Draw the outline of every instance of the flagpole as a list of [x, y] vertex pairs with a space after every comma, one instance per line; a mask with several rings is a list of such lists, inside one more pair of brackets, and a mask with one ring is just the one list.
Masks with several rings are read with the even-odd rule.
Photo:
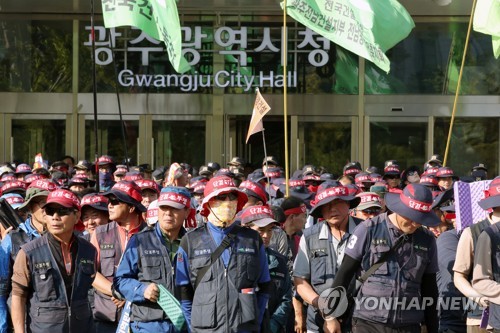
[[[267, 185], [269, 189], [271, 185], [267, 170], [268, 171], [269, 168], [268, 166], [267, 155], [267, 151], [265, 139], [265, 133], [264, 135], [265, 128], [262, 129], [263, 144], [264, 150], [266, 171], [264, 174], [267, 180]], [[270, 191], [267, 192], [270, 193]]]
[[96, 55], [95, 40], [94, 17], [94, 0], [91, 0], [91, 28], [92, 50], [92, 66], [93, 88], [93, 96], [94, 118], [94, 128], [95, 136], [94, 134], [95, 146], [95, 165], [96, 183], [95, 187], [98, 194], [100, 190], [99, 185], [99, 171], [98, 160], [99, 156], [98, 149], [99, 149], [98, 144], [98, 129], [97, 106], [97, 95], [96, 72], [96, 61], [95, 57]]
[[473, 20], [476, 4], [476, 0], [474, 0], [472, 6], [472, 11], [470, 17], [463, 54], [456, 88], [453, 106], [452, 113], [446, 147], [443, 162], [443, 166], [446, 166], [449, 150], [452, 132], [456, 112], [458, 97], [461, 85], [461, 81], [466, 57]]
[[284, 90], [284, 136], [285, 158], [285, 197], [289, 196], [289, 168], [288, 145], [288, 139], [287, 116], [287, 28], [286, 24], [287, 20], [287, 10], [286, 12], [287, 4], [287, 0], [284, 0], [283, 13], [283, 68]]

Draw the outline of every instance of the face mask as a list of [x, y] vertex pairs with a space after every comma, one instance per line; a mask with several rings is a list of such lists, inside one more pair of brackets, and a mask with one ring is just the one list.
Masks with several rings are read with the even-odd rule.
[[208, 219], [213, 225], [224, 228], [229, 226], [234, 220], [236, 213], [238, 201], [236, 200], [231, 201], [225, 200], [227, 201], [214, 201], [209, 204], [209, 212]]
[[99, 184], [100, 188], [106, 188], [110, 186], [111, 186], [112, 180], [112, 176], [110, 172], [105, 172], [99, 171]]
[[317, 192], [319, 186], [311, 185], [309, 185], [308, 188], [309, 191], [315, 193]]

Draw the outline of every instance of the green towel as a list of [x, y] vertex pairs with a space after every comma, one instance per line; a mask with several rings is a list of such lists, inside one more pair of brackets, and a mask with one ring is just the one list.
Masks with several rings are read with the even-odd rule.
[[164, 311], [171, 321], [177, 330], [177, 331], [181, 331], [182, 328], [185, 322], [185, 320], [180, 303], [164, 286], [158, 285], [160, 293], [158, 303]]

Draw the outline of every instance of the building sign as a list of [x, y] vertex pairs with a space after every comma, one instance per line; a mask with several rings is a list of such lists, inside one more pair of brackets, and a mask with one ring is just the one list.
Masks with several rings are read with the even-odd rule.
[[[204, 28], [197, 26], [193, 27], [182, 27], [183, 53], [193, 68], [200, 64], [203, 52], [222, 55], [226, 62], [236, 65], [237, 70], [223, 70], [208, 74], [201, 74], [195, 71], [183, 74], [151, 74], [135, 73], [131, 68], [124, 68], [119, 72], [118, 79], [120, 85], [126, 87], [179, 87], [182, 92], [196, 92], [199, 88], [214, 87], [220, 88], [231, 87], [238, 87], [247, 92], [252, 91], [256, 87], [272, 87], [281, 88], [285, 85], [283, 73], [277, 71], [281, 68], [276, 63], [275, 70], [265, 71], [252, 71], [252, 56], [258, 53], [279, 53], [282, 60], [281, 38], [272, 40], [271, 29], [279, 29], [270, 27], [258, 28], [262, 33], [255, 44], [255, 37], [252, 33], [252, 43], [249, 43], [249, 27], [232, 28], [234, 27]], [[322, 67], [329, 62], [330, 41], [306, 28], [296, 31], [298, 40], [293, 48], [288, 50], [289, 53], [300, 53], [307, 54], [308, 63], [314, 67]], [[136, 32], [137, 37], [128, 39], [125, 50], [120, 48], [121, 52], [140, 54], [141, 66], [149, 66], [149, 59], [152, 54], [166, 54], [166, 50], [161, 42], [150, 37], [138, 29], [131, 27], [131, 31]], [[116, 48], [117, 39], [123, 39], [122, 33], [113, 28], [107, 29], [103, 26], [95, 26], [96, 43], [96, 64], [103, 66], [111, 65], [113, 61], [113, 55], [112, 48]], [[293, 70], [287, 73], [287, 87], [297, 87], [297, 72]], [[91, 47], [90, 25], [84, 28], [89, 31], [88, 40], [84, 42], [85, 46]], [[211, 50], [201, 47], [208, 43], [214, 45]], [[282, 36], [283, 28], [279, 28]], [[252, 31], [257, 30], [252, 27]]]

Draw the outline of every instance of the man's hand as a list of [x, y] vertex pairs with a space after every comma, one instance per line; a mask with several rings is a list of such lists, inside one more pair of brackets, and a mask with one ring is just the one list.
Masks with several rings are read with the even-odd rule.
[[296, 310], [295, 315], [295, 320], [294, 329], [295, 333], [306, 333], [307, 329], [306, 328], [306, 317], [301, 313], [303, 312], [297, 312]]
[[118, 309], [124, 308], [123, 307], [125, 304], [125, 300], [120, 300], [114, 297], [111, 297], [112, 302], [113, 302]]
[[148, 285], [144, 292], [144, 297], [148, 300], [152, 302], [157, 302], [157, 301], [159, 297], [159, 290], [158, 286], [154, 283], [152, 283]]
[[324, 333], [341, 333], [341, 326], [338, 320], [336, 319], [325, 319], [324, 326], [323, 324], [323, 329]]
[[1, 239], [4, 239], [7, 234], [13, 230], [13, 227], [12, 226], [7, 228], [7, 229], [4, 228], [2, 224], [0, 224], [0, 235]]

